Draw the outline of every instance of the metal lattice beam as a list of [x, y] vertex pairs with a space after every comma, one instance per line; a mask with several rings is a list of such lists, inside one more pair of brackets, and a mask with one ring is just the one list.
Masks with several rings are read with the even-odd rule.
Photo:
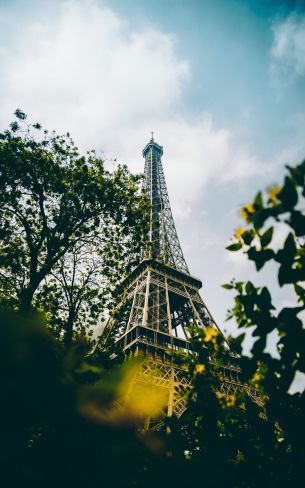
[[145, 178], [144, 183], [144, 188], [151, 204], [151, 215], [150, 219], [149, 244], [146, 254], [151, 258], [156, 259], [177, 269], [185, 273], [189, 274], [189, 270], [184, 257], [180, 244], [172, 214], [161, 158], [163, 151], [162, 147], [156, 144], [152, 138], [150, 142], [143, 151], [145, 162], [144, 174]]

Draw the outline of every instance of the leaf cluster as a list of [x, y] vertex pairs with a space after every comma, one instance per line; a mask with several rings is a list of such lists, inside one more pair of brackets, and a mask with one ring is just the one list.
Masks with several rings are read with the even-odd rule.
[[81, 154], [69, 134], [61, 135], [43, 129], [40, 124], [28, 124], [26, 115], [18, 109], [15, 113], [17, 120], [11, 124], [10, 129], [0, 134], [0, 307], [13, 307], [27, 315], [36, 309], [45, 312], [49, 318], [50, 325], [60, 338], [65, 332], [71, 342], [71, 328], [88, 330], [108, 302], [117, 283], [139, 260], [141, 243], [146, 231], [148, 206], [146, 198], [139, 190], [142, 177], [132, 175], [123, 164], [111, 172], [106, 169], [103, 161], [92, 151]]
[[[270, 273], [275, 275], [274, 283], [286, 287], [294, 298], [295, 306], [276, 307], [273, 302], [272, 291], [265, 286], [257, 287], [251, 282], [238, 282], [234, 280], [223, 287], [235, 291], [234, 306], [228, 315], [228, 319], [235, 319], [240, 329], [251, 328], [256, 339], [251, 351], [252, 358], [241, 357], [241, 367], [247, 373], [266, 396], [266, 410], [268, 419], [277, 427], [277, 436], [272, 459], [275, 469], [282, 473], [282, 480], [286, 481], [286, 486], [295, 486], [300, 475], [305, 458], [305, 453], [303, 440], [305, 435], [303, 418], [305, 411], [305, 392], [292, 394], [290, 389], [294, 380], [300, 372], [305, 374], [305, 332], [302, 318], [305, 308], [304, 284], [305, 280], [305, 214], [304, 210], [305, 184], [305, 161], [294, 168], [287, 167], [288, 172], [282, 185], [270, 189], [264, 194], [260, 191], [253, 201], [242, 209], [241, 213], [248, 226], [238, 230], [235, 235], [233, 244], [228, 247], [228, 251], [241, 251], [255, 264], [257, 270], [262, 269], [268, 261]], [[273, 239], [277, 232], [279, 225], [286, 226], [287, 235], [281, 247], [276, 249], [273, 244]], [[266, 350], [268, 336], [271, 332], [277, 335], [277, 357]]]

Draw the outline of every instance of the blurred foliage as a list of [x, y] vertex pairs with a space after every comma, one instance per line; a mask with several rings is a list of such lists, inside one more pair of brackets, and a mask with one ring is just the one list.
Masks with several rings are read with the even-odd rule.
[[[235, 233], [234, 242], [227, 248], [231, 251], [241, 251], [253, 262], [258, 271], [268, 263], [270, 275], [274, 274], [274, 284], [285, 288], [290, 306], [276, 307], [272, 298], [272, 291], [265, 286], [256, 287], [251, 281], [245, 282], [234, 281], [223, 286], [236, 292], [234, 305], [228, 318], [234, 318], [240, 329], [252, 328], [252, 334], [256, 339], [251, 351], [252, 358], [242, 357], [240, 363], [244, 371], [248, 371], [266, 397], [265, 405], [268, 418], [277, 428], [277, 435], [268, 467], [268, 476], [275, 480], [280, 475], [274, 486], [295, 486], [302, 475], [305, 458], [305, 426], [304, 422], [305, 410], [305, 393], [291, 393], [291, 386], [299, 373], [305, 373], [305, 332], [304, 328], [305, 288], [305, 161], [295, 167], [287, 166], [287, 173], [282, 186], [270, 187], [265, 194], [259, 192], [253, 201], [243, 207], [241, 213], [246, 225]], [[266, 350], [267, 340], [270, 333], [278, 337], [276, 356]], [[287, 233], [284, 242], [278, 247], [283, 230]], [[261, 444], [261, 449], [265, 450], [265, 444]], [[238, 342], [242, 343], [243, 335]], [[302, 390], [305, 385], [303, 380]], [[276, 242], [274, 246], [274, 235]]]
[[[278, 309], [267, 287], [234, 280], [223, 286], [235, 293], [234, 305], [228, 317], [236, 320], [242, 334], [230, 341], [231, 351], [215, 328], [192, 328], [192, 354], [181, 354], [173, 359], [192, 380], [193, 386], [188, 395], [188, 408], [182, 418], [166, 418], [160, 432], [138, 432], [138, 418], [159, 416], [167, 400], [164, 391], [147, 384], [137, 389], [130, 389], [139, 359], [123, 363], [123, 355], [114, 356], [113, 340], [105, 350], [99, 341], [94, 344], [90, 339], [90, 330], [109, 302], [115, 284], [135, 262], [145, 227], [146, 201], [138, 191], [139, 178], [131, 176], [124, 166], [109, 174], [93, 152], [81, 157], [70, 138], [42, 132], [40, 138], [32, 132], [42, 130], [39, 124], [27, 125], [25, 114], [16, 110], [17, 121], [0, 138], [1, 199], [0, 204], [1, 270], [0, 353], [1, 382], [0, 423], [1, 436], [0, 459], [2, 485], [10, 487], [142, 487], [189, 486], [252, 488], [261, 487], [296, 487], [302, 478], [305, 458], [304, 393], [291, 394], [290, 389], [296, 374], [305, 371], [305, 340], [302, 316], [305, 306], [305, 221], [304, 208], [305, 186], [305, 163], [290, 169], [282, 186], [273, 187], [243, 207], [241, 214], [246, 223], [236, 231], [228, 251], [244, 253], [255, 265], [258, 271], [267, 264], [277, 283], [295, 295], [295, 306]], [[246, 391], [224, 393], [220, 385], [229, 362], [242, 367], [241, 380], [251, 389], [259, 392], [264, 408], [251, 400]], [[256, 338], [249, 357], [242, 354], [243, 343], [249, 327]], [[277, 357], [272, 356], [265, 348], [270, 332], [278, 334]], [[287, 238], [279, 249], [274, 248], [274, 239], [279, 225], [287, 227]]]
[[139, 258], [141, 241], [146, 231], [148, 202], [144, 195], [139, 192], [141, 177], [131, 175], [126, 166], [118, 165], [114, 171], [107, 171], [103, 161], [97, 157], [93, 150], [82, 156], [69, 134], [61, 135], [43, 130], [40, 124], [28, 124], [26, 115], [18, 109], [15, 113], [17, 119], [0, 136], [0, 306], [13, 308], [27, 315], [37, 308], [46, 312], [51, 329], [59, 337], [65, 336], [66, 343], [70, 344], [75, 334], [84, 335], [98, 319], [109, 300], [117, 282], [126, 274]]
[[112, 487], [131, 486], [140, 482], [145, 465], [157, 463], [160, 454], [154, 436], [148, 435], [140, 438], [136, 430], [134, 417], [126, 414], [114, 417], [114, 401], [118, 401], [117, 393], [131, 373], [126, 365], [121, 368], [115, 368], [110, 372], [104, 366], [105, 358], [96, 351], [94, 355], [87, 356], [86, 345], [78, 344], [66, 354], [61, 344], [54, 339], [38, 319], [26, 318], [10, 313], [0, 312], [0, 354], [1, 378], [0, 426], [1, 434], [0, 461], [2, 486], [60, 487], [103, 486], [111, 480]]

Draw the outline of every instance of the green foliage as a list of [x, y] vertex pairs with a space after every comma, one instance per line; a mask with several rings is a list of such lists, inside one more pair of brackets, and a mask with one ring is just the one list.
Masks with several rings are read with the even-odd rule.
[[[274, 473], [268, 473], [268, 463], [277, 438], [273, 424], [263, 419], [263, 409], [251, 400], [245, 391], [232, 391], [225, 394], [221, 387], [224, 381], [234, 381], [231, 373], [240, 375], [239, 366], [240, 358], [229, 352], [222, 335], [212, 326], [203, 330], [195, 327], [192, 332], [192, 347], [196, 354], [184, 356], [184, 362], [192, 379], [193, 389], [190, 393], [189, 408], [178, 424], [174, 421], [169, 421], [172, 432], [172, 448], [179, 476], [178, 486], [184, 486], [188, 483], [196, 484], [204, 477], [204, 486], [215, 487], [235, 486], [239, 487], [266, 486]], [[258, 374], [254, 375], [247, 370], [246, 375], [249, 382], [248, 389], [254, 393]], [[181, 451], [187, 454], [184, 465], [180, 467], [178, 459]], [[240, 348], [243, 336], [234, 342], [236, 349]]]
[[[27, 124], [25, 114], [18, 109], [15, 113], [17, 120], [11, 124], [10, 129], [0, 135], [0, 302], [2, 306], [11, 306], [28, 315], [34, 307], [46, 310], [53, 329], [57, 329], [59, 336], [64, 330], [71, 339], [71, 324], [90, 326], [106, 303], [118, 279], [128, 272], [139, 256], [140, 244], [146, 228], [148, 205], [145, 196], [139, 192], [140, 177], [131, 175], [126, 166], [119, 166], [112, 172], [107, 171], [102, 160], [97, 157], [93, 151], [81, 156], [69, 134], [61, 136], [41, 129], [40, 124]], [[99, 283], [92, 281], [99, 275]], [[85, 254], [88, 259], [81, 258]]]
[[230, 251], [237, 251], [241, 249], [242, 245], [241, 243], [237, 242], [235, 243], [234, 243], [228, 246], [227, 247], [226, 249]]
[[[122, 365], [123, 355], [113, 357], [114, 345], [112, 340], [106, 350], [98, 341], [94, 345], [89, 331], [103, 315], [118, 281], [128, 272], [138, 258], [141, 239], [146, 230], [148, 205], [145, 197], [138, 192], [139, 178], [132, 176], [124, 166], [110, 174], [93, 152], [82, 157], [68, 135], [64, 136], [42, 132], [39, 124], [27, 125], [25, 113], [16, 110], [17, 120], [0, 137], [0, 251], [0, 306], [21, 311], [21, 315], [0, 311], [0, 362], [2, 377], [0, 411], [1, 445], [0, 449], [1, 477], [5, 486], [57, 487], [136, 487], [201, 486], [221, 488], [296, 487], [303, 472], [305, 457], [305, 394], [289, 392], [292, 382], [298, 372], [305, 372], [305, 333], [301, 318], [305, 308], [305, 217], [303, 208], [305, 193], [305, 162], [294, 168], [289, 167], [283, 185], [259, 194], [240, 211], [246, 222], [245, 228], [238, 229], [228, 250], [245, 254], [258, 271], [267, 264], [281, 287], [286, 286], [295, 297], [295, 305], [276, 309], [270, 288], [236, 280], [222, 286], [234, 293], [234, 305], [227, 318], [234, 318], [241, 332], [240, 336], [230, 340], [230, 352], [223, 337], [214, 327], [192, 328], [192, 354], [175, 357], [193, 385], [188, 398], [188, 409], [181, 419], [167, 418], [162, 432], [140, 434], [137, 430], [137, 419], [143, 407], [134, 400], [124, 412], [120, 396], [131, 371], [130, 366]], [[222, 385], [234, 380], [236, 374], [247, 385], [247, 389], [224, 392]], [[287, 237], [279, 250], [273, 247], [279, 223], [287, 225]], [[250, 356], [243, 356], [242, 350], [246, 332], [250, 328], [255, 339]], [[269, 333], [278, 334], [277, 358], [265, 351]], [[35, 307], [36, 315], [30, 313]]]
[[0, 418], [1, 443], [0, 452], [1, 480], [4, 486], [17, 487], [22, 486], [35, 488], [44, 487], [99, 487], [109, 483], [114, 487], [131, 486], [138, 480], [137, 486], [141, 486], [142, 468], [147, 463], [156, 464], [158, 456], [154, 453], [151, 439], [140, 439], [134, 427], [134, 422], [115, 424], [109, 422], [105, 413], [111, 406], [123, 373], [123, 369], [116, 369], [110, 374], [105, 367], [105, 357], [97, 351], [88, 355], [88, 347], [80, 341], [67, 354], [61, 346], [47, 331], [43, 324], [36, 319], [0, 312], [0, 363], [2, 375], [1, 387]]
[[[290, 394], [291, 383], [299, 372], [305, 373], [305, 332], [301, 317], [305, 310], [304, 291], [305, 269], [305, 220], [304, 207], [305, 185], [305, 161], [295, 168], [287, 167], [288, 173], [284, 180], [283, 186], [269, 189], [266, 199], [260, 192], [253, 202], [245, 206], [241, 213], [249, 226], [235, 235], [235, 242], [259, 270], [268, 262], [273, 263], [272, 270], [277, 277], [277, 281], [280, 287], [289, 287], [289, 294], [295, 297], [295, 306], [278, 309], [273, 305], [271, 294], [267, 287], [256, 287], [250, 282], [245, 283], [232, 281], [226, 288], [235, 290], [235, 304], [228, 318], [234, 318], [241, 329], [249, 327], [253, 328], [253, 334], [257, 339], [252, 348], [252, 358], [241, 358], [241, 365], [245, 371], [253, 372], [260, 369], [259, 385], [266, 396], [266, 410], [268, 418], [277, 428], [277, 435], [273, 447], [274, 452], [269, 460], [268, 473], [276, 479], [281, 472], [281, 477], [274, 486], [296, 486], [303, 469], [305, 459], [304, 438], [305, 393]], [[272, 238], [278, 227], [279, 222], [287, 227], [287, 238], [279, 249], [272, 248]], [[271, 356], [266, 350], [267, 337], [270, 332], [278, 334], [277, 357]], [[265, 440], [260, 447], [265, 450]], [[247, 238], [251, 234], [251, 240]], [[265, 230], [267, 223], [269, 227]]]

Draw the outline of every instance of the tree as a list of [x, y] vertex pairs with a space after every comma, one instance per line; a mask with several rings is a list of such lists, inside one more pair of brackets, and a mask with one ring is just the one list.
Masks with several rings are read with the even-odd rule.
[[68, 133], [63, 136], [43, 130], [42, 134], [40, 124], [26, 124], [26, 114], [16, 109], [17, 121], [11, 124], [10, 129], [0, 134], [0, 234], [1, 240], [0, 255], [0, 300], [18, 308], [25, 314], [30, 313], [33, 305], [33, 298], [40, 285], [56, 267], [60, 270], [60, 262], [70, 252], [70, 258], [86, 237], [87, 242], [97, 242], [101, 253], [109, 259], [101, 271], [109, 278], [113, 276], [122, 263], [130, 265], [138, 251], [145, 225], [147, 204], [145, 197], [139, 193], [140, 178], [130, 174], [126, 166], [118, 166], [114, 172], [107, 171], [102, 160], [97, 157], [93, 151], [81, 156]]
[[[277, 426], [277, 438], [274, 446], [273, 465], [269, 465], [270, 472], [279, 480], [278, 485], [295, 486], [302, 475], [305, 458], [304, 436], [305, 392], [292, 394], [290, 388], [294, 379], [299, 372], [305, 373], [305, 331], [302, 318], [305, 308], [305, 216], [304, 208], [305, 185], [305, 161], [295, 167], [287, 166], [288, 173], [285, 177], [283, 185], [270, 188], [266, 196], [260, 191], [253, 200], [242, 209], [241, 214], [247, 225], [235, 234], [234, 243], [227, 248], [231, 251], [242, 251], [255, 265], [258, 271], [268, 262], [273, 264], [273, 272], [278, 275], [275, 279], [281, 287], [285, 286], [295, 304], [278, 309], [273, 305], [272, 292], [266, 287], [257, 287], [251, 282], [232, 282], [225, 286], [236, 291], [235, 303], [230, 316], [235, 318], [239, 327], [243, 329], [254, 327], [254, 335], [257, 339], [252, 348], [252, 358], [243, 358], [244, 368], [255, 376], [256, 384], [262, 388], [266, 395], [266, 409], [268, 418]], [[272, 245], [272, 238], [279, 224], [286, 226], [287, 236], [281, 248], [275, 251]], [[268, 334], [274, 331], [278, 332], [277, 359], [265, 350]]]
[[110, 297], [110, 284], [104, 271], [105, 261], [98, 251], [98, 244], [93, 241], [80, 241], [63, 256], [42, 283], [36, 295], [35, 306], [47, 314], [49, 327], [57, 338], [64, 338], [66, 344], [70, 345], [76, 334], [80, 337], [91, 338], [93, 333], [93, 326], [103, 319], [102, 314]]
[[35, 301], [36, 308], [46, 314], [49, 328], [58, 339], [64, 338], [66, 345], [70, 345], [76, 337], [89, 339], [93, 334], [98, 332], [96, 326], [106, 320], [105, 314], [112, 305], [112, 293], [133, 262], [131, 259], [128, 265], [126, 257], [120, 255], [120, 248], [124, 241], [112, 242], [105, 245], [101, 238], [99, 236], [89, 239], [83, 238], [62, 257], [43, 281], [36, 294]]
[[[187, 483], [194, 484], [204, 476], [204, 485], [210, 487], [220, 487], [231, 486], [243, 488], [272, 487], [295, 487], [302, 481], [305, 458], [304, 437], [305, 393], [291, 393], [291, 385], [297, 374], [305, 372], [305, 330], [302, 318], [305, 308], [305, 214], [304, 210], [305, 184], [305, 161], [295, 168], [289, 167], [283, 185], [271, 188], [264, 194], [260, 191], [253, 201], [242, 207], [241, 214], [247, 225], [237, 230], [232, 243], [227, 249], [231, 252], [243, 252], [255, 265], [259, 272], [267, 262], [274, 264], [269, 267], [269, 272], [275, 275], [274, 283], [286, 288], [289, 297], [294, 295], [295, 305], [276, 308], [272, 296], [273, 290], [263, 286], [257, 287], [251, 281], [243, 282], [234, 280], [223, 287], [235, 292], [234, 305], [227, 319], [235, 319], [241, 331], [240, 336], [230, 342], [232, 351], [238, 354], [238, 363], [242, 370], [244, 382], [259, 392], [264, 404], [264, 411], [260, 410], [245, 393], [226, 395], [220, 393], [221, 369], [230, 358], [218, 331], [194, 329], [192, 341], [196, 355], [181, 357], [193, 380], [193, 389], [190, 394], [188, 411], [180, 423], [171, 418], [167, 423], [172, 430], [171, 453], [179, 487]], [[256, 340], [251, 351], [251, 357], [242, 355], [242, 347], [246, 331], [250, 326]], [[279, 226], [287, 228], [287, 236], [281, 248], [275, 250], [272, 240]], [[272, 332], [278, 333], [277, 358], [266, 350], [267, 337]], [[181, 459], [182, 452], [186, 453], [186, 459]]]

